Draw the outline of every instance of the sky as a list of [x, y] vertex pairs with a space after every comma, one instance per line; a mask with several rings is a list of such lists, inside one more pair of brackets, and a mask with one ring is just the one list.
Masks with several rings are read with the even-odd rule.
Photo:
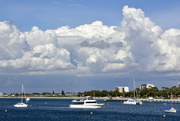
[[117, 86], [128, 86], [132, 91], [133, 84], [132, 80], [134, 75], [137, 89], [142, 83], [148, 83], [153, 84], [159, 88], [176, 86], [180, 80], [180, 21], [180, 0], [174, 0], [169, 1], [159, 0], [151, 0], [147, 1], [143, 0], [57, 0], [33, 0], [29, 1], [21, 0], [0, 0], [0, 77], [0, 92], [9, 93], [20, 93], [22, 82], [27, 93], [40, 92], [53, 92], [59, 93], [63, 90], [66, 92], [98, 90], [112, 90]]

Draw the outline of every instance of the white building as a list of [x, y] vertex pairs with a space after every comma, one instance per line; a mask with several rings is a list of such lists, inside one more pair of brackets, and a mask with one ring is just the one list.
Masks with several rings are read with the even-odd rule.
[[0, 91], [0, 96], [4, 96], [5, 95], [1, 92]]
[[180, 89], [180, 83], [179, 81], [178, 86]]
[[148, 84], [141, 84], [141, 89], [149, 89], [156, 86], [152, 85], [154, 84], [150, 84], [146, 83]]
[[124, 91], [127, 92], [129, 92], [129, 87], [124, 87]]
[[129, 87], [122, 87], [118, 86], [114, 89], [117, 90], [121, 93], [125, 92], [129, 92]]

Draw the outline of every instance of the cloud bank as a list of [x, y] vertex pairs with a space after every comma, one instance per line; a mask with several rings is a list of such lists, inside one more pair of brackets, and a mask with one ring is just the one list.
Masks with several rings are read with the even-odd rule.
[[163, 30], [157, 25], [150, 20], [150, 18], [146, 17], [144, 13], [141, 9], [130, 8], [125, 5], [122, 11], [124, 16], [120, 26], [106, 26], [100, 21], [96, 21], [92, 23], [79, 26], [75, 28], [71, 28], [67, 26], [63, 26], [56, 29], [43, 31], [34, 25], [30, 31], [24, 32], [20, 32], [17, 27], [6, 21], [0, 23], [0, 73], [17, 73], [32, 74], [47, 73], [84, 75], [95, 74], [109, 74], [118, 73], [125, 74], [137, 72], [175, 72], [180, 71], [180, 29], [175, 29]]

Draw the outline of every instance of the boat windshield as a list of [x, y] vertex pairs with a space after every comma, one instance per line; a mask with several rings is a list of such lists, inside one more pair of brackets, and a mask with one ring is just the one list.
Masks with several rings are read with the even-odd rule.
[[94, 100], [92, 96], [87, 96], [86, 99], [89, 100]]

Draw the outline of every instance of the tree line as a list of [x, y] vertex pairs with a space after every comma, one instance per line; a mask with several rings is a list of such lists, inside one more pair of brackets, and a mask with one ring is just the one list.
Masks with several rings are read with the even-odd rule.
[[[86, 96], [103, 97], [128, 97], [145, 98], [152, 97], [157, 98], [161, 98], [168, 99], [172, 97], [173, 95], [173, 98], [177, 98], [180, 97], [180, 88], [175, 86], [171, 87], [162, 87], [160, 90], [156, 87], [146, 88], [142, 88], [144, 89], [137, 88], [133, 91], [125, 92], [120, 92], [117, 90], [108, 91], [106, 90], [98, 91], [100, 90], [95, 90], [80, 92], [76, 93], [72, 92], [64, 92], [64, 90], [61, 91], [61, 93], [55, 93], [53, 90], [52, 93], [48, 92], [38, 93], [25, 94], [31, 96], [63, 96], [70, 97], [75, 96], [82, 97]], [[22, 94], [14, 93], [16, 94], [12, 93], [10, 94], [13, 95], [18, 96]]]
[[174, 99], [175, 98], [180, 97], [180, 88], [175, 86], [174, 86], [170, 88], [166, 87], [162, 87], [160, 91], [157, 87], [145, 88], [143, 89], [137, 88], [133, 91], [125, 92], [119, 92], [118, 90], [114, 90], [110, 91], [104, 90], [101, 91], [97, 90], [86, 91], [82, 93], [78, 93], [78, 96], [88, 96], [105, 97], [128, 97], [145, 98], [152, 97], [157, 98], [161, 98], [168, 99], [172, 97], [172, 95]]
[[[52, 92], [53, 93], [48, 92], [36, 93], [38, 92], [31, 93], [27, 93], [23, 95], [32, 96], [66, 96], [66, 94], [63, 89], [61, 92], [62, 93], [55, 93], [54, 89]], [[10, 95], [18, 96], [22, 95], [22, 93], [11, 93]], [[5, 95], [7, 94], [5, 93], [4, 93]]]

